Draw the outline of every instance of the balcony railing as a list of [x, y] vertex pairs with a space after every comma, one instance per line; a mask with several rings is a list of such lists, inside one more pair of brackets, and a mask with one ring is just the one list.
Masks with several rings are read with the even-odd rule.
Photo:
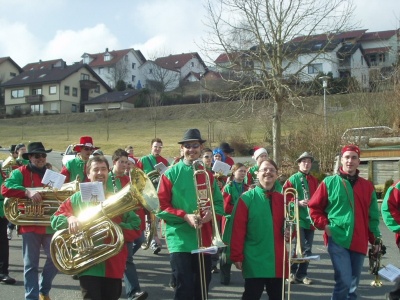
[[86, 80], [80, 80], [80, 88], [83, 89], [92, 89], [96, 88], [96, 87], [98, 83], [96, 81]]
[[42, 103], [43, 101], [43, 95], [31, 95], [29, 96], [25, 96], [25, 99], [27, 103], [35, 104], [38, 103]]

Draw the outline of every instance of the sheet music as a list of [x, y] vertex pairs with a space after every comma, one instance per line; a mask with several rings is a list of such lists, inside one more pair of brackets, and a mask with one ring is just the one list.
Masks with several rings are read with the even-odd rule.
[[155, 170], [157, 170], [161, 175], [167, 170], [167, 166], [161, 162], [159, 163], [154, 166]]
[[216, 254], [218, 250], [218, 247], [216, 246], [209, 246], [211, 247], [196, 249], [191, 251], [191, 254], [203, 253], [210, 254]]
[[81, 183], [79, 184], [81, 193], [82, 201], [85, 202], [101, 202], [105, 200], [105, 196], [103, 187], [103, 183], [101, 182], [95, 181], [97, 182], [89, 182]]
[[230, 165], [225, 163], [221, 161], [216, 160], [213, 165], [212, 170], [217, 173], [221, 173], [226, 176], [229, 174], [231, 167]]
[[65, 175], [58, 173], [49, 169], [47, 169], [41, 182], [43, 184], [54, 189], [58, 189], [57, 190], [61, 189], [62, 186], [65, 181], [66, 177]]
[[387, 265], [378, 271], [378, 274], [382, 277], [392, 282], [399, 278], [400, 276], [400, 269], [391, 264], [389, 264]]

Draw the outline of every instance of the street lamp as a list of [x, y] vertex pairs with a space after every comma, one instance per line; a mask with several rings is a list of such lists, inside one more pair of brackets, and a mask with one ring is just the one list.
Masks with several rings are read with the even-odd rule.
[[321, 80], [322, 80], [324, 92], [324, 96], [323, 100], [324, 100], [323, 106], [324, 120], [325, 131], [327, 130], [327, 126], [326, 109], [326, 92], [328, 80], [331, 78], [328, 76], [322, 76], [318, 78]]

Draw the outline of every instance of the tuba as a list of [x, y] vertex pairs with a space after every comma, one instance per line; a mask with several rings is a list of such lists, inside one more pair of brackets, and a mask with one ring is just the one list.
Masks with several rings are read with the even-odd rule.
[[10, 156], [6, 158], [1, 167], [1, 171], [4, 173], [5, 177], [8, 177], [10, 174], [13, 168], [13, 167], [18, 165], [15, 159], [11, 156]]
[[4, 213], [6, 218], [12, 223], [16, 225], [27, 225], [46, 226], [50, 226], [50, 218], [57, 210], [61, 203], [77, 191], [79, 190], [79, 180], [74, 181], [63, 185], [60, 190], [52, 189], [51, 187], [39, 188], [33, 188], [30, 190], [36, 190], [40, 192], [43, 201], [34, 203], [31, 199], [19, 198], [5, 198], [4, 203]]
[[80, 224], [80, 231], [74, 234], [70, 233], [68, 229], [59, 230], [53, 236], [50, 247], [50, 251], [53, 262], [57, 269], [66, 274], [78, 274], [94, 265], [98, 264], [119, 253], [124, 245], [124, 240], [122, 229], [110, 219], [126, 212], [143, 207], [150, 211], [157, 211], [159, 207], [159, 202], [157, 194], [151, 182], [145, 174], [139, 168], [134, 168], [131, 172], [131, 182], [118, 192], [97, 205], [89, 207], [81, 212], [78, 217]]

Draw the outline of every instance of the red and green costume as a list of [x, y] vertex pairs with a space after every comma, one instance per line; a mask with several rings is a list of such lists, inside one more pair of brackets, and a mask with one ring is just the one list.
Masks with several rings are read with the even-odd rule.
[[233, 211], [233, 229], [234, 234], [231, 239], [231, 262], [242, 262], [242, 273], [244, 278], [283, 278], [283, 262], [284, 240], [283, 227], [284, 229], [284, 206], [283, 195], [277, 191], [268, 192], [259, 186], [243, 194], [239, 199]]
[[[194, 173], [192, 165], [187, 165], [181, 160], [167, 170], [161, 177], [158, 192], [160, 203], [160, 211], [157, 215], [158, 218], [165, 220], [166, 226], [166, 239], [168, 247], [170, 253], [179, 252], [190, 252], [198, 248], [196, 229], [190, 226], [184, 219], [186, 214], [192, 214], [197, 210], [196, 191], [193, 178]], [[214, 204], [216, 214], [223, 215], [222, 195], [216, 181], [213, 177], [212, 173], [207, 171], [210, 178]], [[202, 233], [203, 246], [207, 247], [211, 245], [212, 230], [211, 221], [203, 224], [201, 231]], [[197, 180], [200, 185], [205, 183], [205, 175], [201, 174], [197, 176]], [[200, 165], [198, 169], [203, 169]]]
[[[307, 199], [309, 200], [317, 189], [319, 184], [316, 178], [310, 174], [306, 174], [299, 171], [291, 176], [285, 183], [283, 187], [284, 190], [288, 188], [293, 188], [297, 191], [298, 195], [298, 200], [301, 201], [306, 199], [304, 192], [304, 188], [308, 196]], [[299, 206], [299, 214], [300, 222], [299, 224], [301, 228], [309, 229], [313, 229], [308, 207]], [[293, 197], [289, 195], [286, 201], [294, 201]]]
[[395, 233], [396, 244], [400, 243], [400, 180], [391, 186], [387, 191], [382, 202], [381, 209], [383, 220], [386, 225], [391, 231]]
[[[97, 264], [79, 274], [79, 276], [91, 276], [112, 278], [121, 279], [124, 273], [128, 251], [126, 246], [123, 246], [121, 251], [119, 253], [103, 262]], [[51, 217], [51, 224], [54, 229], [57, 230], [68, 228], [68, 217], [73, 216], [79, 216], [80, 212], [93, 205], [91, 202], [83, 202], [81, 198], [81, 192], [79, 191], [63, 202], [56, 213]], [[119, 216], [113, 218], [112, 221], [120, 226], [123, 232], [125, 242], [132, 242], [140, 236], [140, 218], [132, 211], [131, 211]]]
[[[379, 224], [379, 219], [380, 215], [378, 207], [377, 199], [373, 184], [364, 178], [358, 177], [353, 186], [353, 188], [349, 180], [339, 175], [333, 175], [325, 178], [312, 197], [309, 204], [310, 215], [315, 227], [323, 231], [326, 225], [329, 225], [333, 241], [340, 246], [346, 249], [359, 253], [366, 254], [368, 249], [368, 241], [373, 244], [376, 237], [380, 237]], [[325, 232], [324, 237], [326, 243], [327, 237]]]
[[[29, 165], [24, 165], [13, 171], [3, 184], [2, 187], [1, 192], [4, 197], [13, 198], [18, 198], [25, 199], [26, 197], [25, 193], [27, 188], [44, 188], [44, 185], [41, 183], [43, 176], [38, 173], [30, 171]], [[24, 225], [19, 227], [19, 233], [23, 234], [24, 233], [33, 232], [39, 234], [51, 234], [55, 231], [49, 226], [35, 226], [37, 225], [30, 226]]]
[[86, 165], [87, 161], [82, 160], [78, 154], [74, 159], [68, 161], [62, 169], [60, 173], [66, 176], [65, 183], [76, 180], [76, 177], [79, 176], [79, 181], [82, 182], [86, 182], [87, 180], [86, 169]]
[[155, 156], [151, 154], [149, 154], [149, 155], [141, 157], [137, 164], [137, 167], [144, 171], [147, 174], [154, 170], [155, 170], [155, 165], [162, 162], [167, 168], [169, 165], [169, 163], [164, 157], [160, 156]]

